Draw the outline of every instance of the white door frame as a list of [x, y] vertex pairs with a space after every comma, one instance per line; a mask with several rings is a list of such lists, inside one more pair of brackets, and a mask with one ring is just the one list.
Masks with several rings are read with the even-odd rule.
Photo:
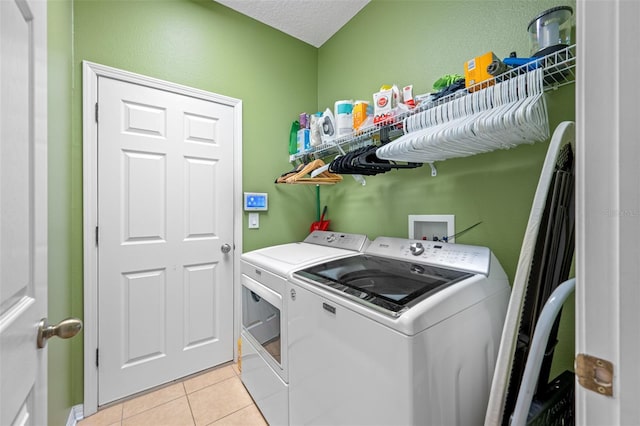
[[[94, 63], [83, 61], [83, 194], [84, 316], [84, 392], [83, 413], [86, 417], [96, 412], [98, 407], [98, 373], [96, 365], [96, 350], [98, 346], [98, 273], [97, 265], [98, 251], [95, 242], [95, 231], [97, 224], [97, 208], [98, 204], [97, 183], [97, 123], [95, 119], [95, 106], [98, 101], [98, 77], [106, 77], [230, 106], [234, 108], [234, 135], [233, 139], [234, 153], [234, 194], [233, 198], [234, 218], [234, 263], [233, 267], [234, 333], [233, 343], [239, 338], [239, 298], [236, 290], [240, 281], [240, 256], [242, 249], [242, 101], [237, 99], [141, 75]], [[237, 359], [237, 348], [234, 344], [234, 360]]]
[[636, 365], [640, 354], [640, 343], [637, 338], [640, 315], [637, 305], [640, 300], [640, 264], [637, 259], [640, 252], [640, 194], [638, 190], [640, 153], [637, 136], [640, 88], [635, 80], [640, 61], [635, 44], [640, 36], [640, 2], [624, 0], [598, 1], [577, 0], [577, 116], [576, 235], [576, 353], [590, 355], [613, 363], [613, 396], [607, 396], [585, 389], [576, 382], [576, 424], [636, 424], [640, 416], [640, 407], [636, 401], [640, 392], [640, 371]]

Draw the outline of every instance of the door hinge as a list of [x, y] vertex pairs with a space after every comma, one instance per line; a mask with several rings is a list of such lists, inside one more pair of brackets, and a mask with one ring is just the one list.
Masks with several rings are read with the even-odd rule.
[[98, 122], [98, 104], [96, 101], [95, 106], [95, 120], [97, 124]]
[[95, 228], [95, 240], [96, 246], [98, 246], [99, 238], [99, 228], [97, 225]]
[[613, 381], [614, 373], [613, 364], [606, 360], [600, 359], [596, 357], [584, 354], [578, 354], [575, 361], [575, 373], [581, 386], [587, 389], [606, 396], [613, 396]]
[[96, 348], [96, 367], [100, 366], [99, 365], [99, 350], [100, 349]]

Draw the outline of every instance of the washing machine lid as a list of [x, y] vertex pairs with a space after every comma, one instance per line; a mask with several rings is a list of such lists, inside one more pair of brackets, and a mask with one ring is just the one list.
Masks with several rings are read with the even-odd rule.
[[313, 265], [293, 273], [293, 275], [305, 281], [331, 290], [355, 302], [375, 309], [396, 318], [424, 299], [440, 291], [473, 275], [468, 272], [366, 254], [360, 254]]

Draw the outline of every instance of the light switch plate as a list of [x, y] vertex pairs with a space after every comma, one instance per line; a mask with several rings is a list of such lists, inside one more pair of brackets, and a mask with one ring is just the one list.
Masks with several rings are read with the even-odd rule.
[[251, 229], [258, 229], [259, 227], [259, 213], [249, 213], [248, 222], [248, 228]]

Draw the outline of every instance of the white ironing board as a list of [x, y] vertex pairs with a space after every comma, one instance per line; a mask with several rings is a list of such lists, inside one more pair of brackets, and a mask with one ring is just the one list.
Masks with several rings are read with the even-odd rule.
[[511, 372], [520, 326], [524, 304], [535, 246], [553, 174], [561, 147], [570, 142], [575, 149], [575, 122], [565, 121], [558, 125], [552, 136], [542, 169], [530, 214], [518, 262], [502, 335], [485, 418], [485, 426], [497, 426], [502, 423], [507, 393], [511, 377]]

